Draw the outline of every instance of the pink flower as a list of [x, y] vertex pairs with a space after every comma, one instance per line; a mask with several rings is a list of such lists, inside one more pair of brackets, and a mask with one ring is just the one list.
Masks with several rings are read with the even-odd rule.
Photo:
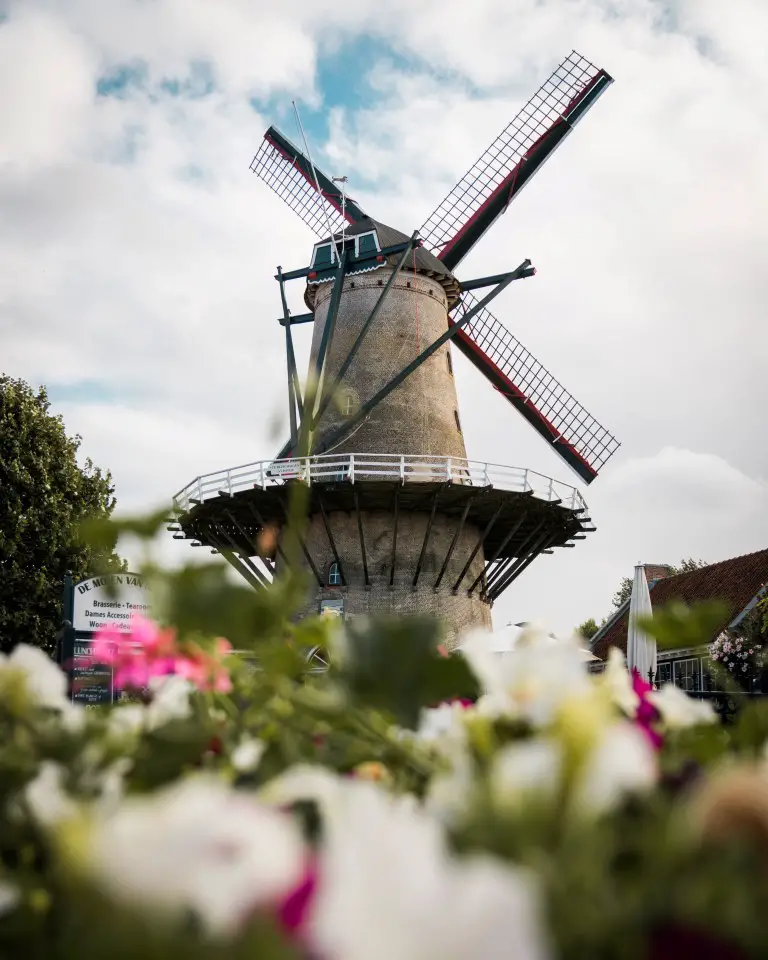
[[642, 679], [638, 671], [633, 668], [632, 673], [633, 689], [639, 699], [639, 703], [635, 719], [636, 724], [641, 727], [654, 749], [659, 750], [662, 744], [662, 737], [654, 727], [654, 723], [659, 717], [659, 712], [648, 699], [648, 694], [652, 692], [653, 688], [651, 684]]
[[130, 633], [122, 633], [114, 627], [107, 627], [97, 633], [93, 644], [92, 661], [112, 666], [114, 671], [114, 686], [119, 689], [127, 687], [145, 687], [153, 676], [179, 675], [190, 681], [200, 690], [228, 693], [232, 688], [231, 679], [223, 663], [224, 657], [231, 652], [231, 644], [223, 638], [216, 638], [213, 655], [194, 644], [179, 645], [174, 629], [161, 629], [156, 623], [135, 614], [130, 621]]
[[300, 882], [283, 900], [278, 906], [277, 913], [279, 921], [285, 930], [294, 934], [300, 932], [308, 917], [318, 882], [318, 875], [316, 863], [312, 861], [308, 866], [304, 876]]

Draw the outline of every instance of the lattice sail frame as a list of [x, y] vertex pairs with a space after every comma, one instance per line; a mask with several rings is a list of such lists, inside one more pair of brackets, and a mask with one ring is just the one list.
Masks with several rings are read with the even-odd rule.
[[341, 213], [339, 192], [328, 176], [316, 167], [314, 172], [324, 193], [318, 193], [313, 174], [305, 157], [295, 146], [274, 128], [270, 127], [249, 168], [302, 219], [318, 237], [323, 238], [331, 234], [340, 231], [345, 224], [357, 222], [363, 214], [351, 199], [345, 207], [345, 215]]
[[[426, 246], [442, 261], [472, 221], [498, 192], [507, 191], [510, 200], [524, 162], [538, 144], [560, 124], [576, 122], [580, 115], [575, 110], [601, 81], [612, 82], [606, 73], [573, 50], [561, 63], [466, 173], [427, 219], [420, 230], [420, 236]], [[483, 233], [507, 207], [502, 202], [483, 228]], [[448, 264], [453, 269], [460, 257]]]
[[[526, 417], [588, 484], [620, 446], [619, 441], [588, 412], [573, 396], [487, 308], [483, 308], [457, 335], [457, 346], [461, 346], [462, 333], [477, 346], [487, 359], [504, 377], [493, 377], [496, 386], [520, 409], [523, 403], [532, 407], [532, 416]], [[466, 291], [454, 315], [458, 316], [476, 304], [479, 298], [471, 291]]]

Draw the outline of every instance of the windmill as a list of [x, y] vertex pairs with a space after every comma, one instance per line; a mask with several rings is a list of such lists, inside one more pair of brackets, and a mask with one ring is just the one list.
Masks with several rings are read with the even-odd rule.
[[[464, 626], [490, 623], [490, 606], [539, 554], [573, 545], [593, 529], [579, 491], [529, 470], [467, 461], [453, 378], [451, 346], [457, 347], [587, 485], [620, 445], [489, 310], [489, 303], [512, 282], [535, 275], [529, 259], [506, 273], [461, 282], [453, 272], [609, 85], [613, 78], [572, 51], [411, 237], [370, 217], [346, 191], [346, 178], [330, 178], [273, 126], [269, 128], [250, 167], [317, 235], [309, 266], [277, 274], [283, 308], [291, 437], [275, 459], [197, 478], [175, 497], [180, 513], [176, 535], [215, 548], [256, 587], [262, 586], [286, 559], [279, 534], [287, 518], [287, 493], [294, 482], [309, 485], [309, 525], [300, 546], [314, 583], [306, 609], [352, 616], [383, 609], [437, 613], [446, 622], [449, 640]], [[309, 372], [317, 391], [302, 396], [293, 347], [293, 327], [314, 323]], [[285, 284], [303, 279], [308, 314], [290, 315]], [[266, 530], [277, 530], [271, 550], [259, 549]]]

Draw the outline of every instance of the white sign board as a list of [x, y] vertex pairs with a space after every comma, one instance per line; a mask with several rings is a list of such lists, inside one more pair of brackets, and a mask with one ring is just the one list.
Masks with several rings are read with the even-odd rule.
[[299, 459], [288, 459], [273, 461], [268, 467], [267, 472], [269, 476], [279, 476], [290, 479], [295, 479], [300, 477], [303, 466], [305, 470], [305, 467]]
[[[130, 630], [130, 621], [133, 614], [149, 616], [149, 602], [147, 593], [141, 577], [135, 574], [121, 573], [91, 578], [74, 585], [73, 624], [75, 631], [95, 631], [111, 625], [126, 633]], [[109, 583], [113, 586], [116, 592], [114, 596], [109, 593]]]

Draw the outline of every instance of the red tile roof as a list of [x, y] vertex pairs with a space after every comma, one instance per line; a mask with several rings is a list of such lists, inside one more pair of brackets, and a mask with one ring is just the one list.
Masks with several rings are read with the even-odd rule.
[[[655, 610], [674, 600], [690, 605], [703, 601], [719, 600], [725, 603], [728, 613], [711, 638], [715, 638], [750, 602], [768, 581], [768, 549], [707, 566], [691, 572], [659, 580], [652, 587], [650, 593], [652, 605]], [[597, 633], [593, 641], [592, 652], [604, 661], [610, 648], [615, 646], [626, 653], [629, 609], [628, 602], [620, 614]]]

